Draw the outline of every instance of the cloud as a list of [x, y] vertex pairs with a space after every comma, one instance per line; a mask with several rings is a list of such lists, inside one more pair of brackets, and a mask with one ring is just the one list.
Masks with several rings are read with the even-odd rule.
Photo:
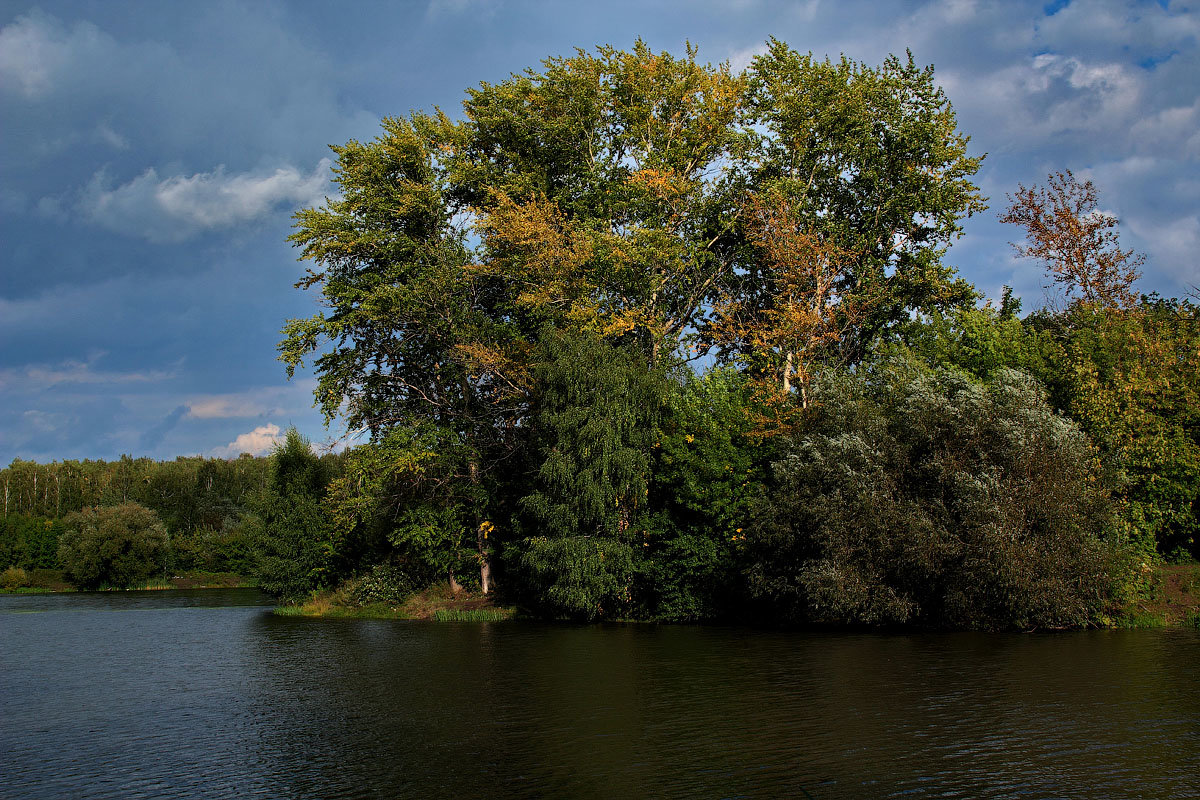
[[164, 381], [174, 377], [175, 371], [143, 370], [122, 372], [99, 370], [93, 366], [106, 354], [101, 352], [92, 354], [86, 361], [69, 360], [51, 364], [28, 365], [24, 367], [0, 369], [0, 391], [18, 387], [27, 391], [39, 391], [62, 385], [115, 385], [137, 383], [152, 383]]
[[157, 447], [169, 432], [174, 429], [180, 419], [188, 412], [187, 406], [179, 405], [161, 421], [145, 431], [140, 438], [139, 443], [143, 451], [150, 451]]
[[188, 408], [187, 419], [208, 420], [273, 416], [281, 414], [297, 414], [311, 408], [313, 391], [315, 387], [315, 379], [298, 378], [283, 385], [264, 386], [249, 388], [242, 392], [201, 395], [194, 395], [185, 401]]
[[249, 453], [253, 455], [266, 455], [283, 437], [280, 427], [272, 423], [256, 427], [253, 431], [238, 435], [234, 441], [223, 447], [219, 447], [212, 450], [212, 454], [217, 457], [230, 458], [235, 458], [242, 453]]
[[20, 17], [0, 30], [0, 88], [17, 91], [28, 98], [42, 97], [52, 91], [57, 77], [66, 69], [79, 54], [105, 48], [106, 39], [93, 24], [81, 23], [69, 31], [54, 19], [35, 10], [29, 15]]
[[200, 419], [219, 419], [257, 416], [268, 411], [265, 407], [247, 398], [233, 395], [201, 399], [188, 402], [187, 413], [189, 418]]
[[1200, 158], [1200, 98], [1189, 106], [1175, 106], [1166, 108], [1141, 119], [1133, 125], [1130, 132], [1132, 141], [1139, 152], [1164, 153], [1175, 153], [1183, 157], [1194, 159]]
[[294, 166], [281, 167], [270, 172], [248, 172], [228, 176], [223, 165], [211, 172], [160, 178], [152, 167], [135, 179], [114, 189], [107, 188], [104, 173], [96, 173], [84, 194], [80, 207], [91, 222], [117, 232], [142, 237], [154, 243], [180, 242], [204, 231], [231, 227], [261, 218], [282, 207], [292, 208], [321, 204], [329, 187], [331, 161], [324, 157], [307, 176]]

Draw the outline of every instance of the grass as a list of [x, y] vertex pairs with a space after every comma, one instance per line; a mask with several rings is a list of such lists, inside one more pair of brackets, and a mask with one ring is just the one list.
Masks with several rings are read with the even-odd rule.
[[[189, 571], [171, 577], [159, 576], [127, 588], [136, 591], [159, 590], [224, 588], [249, 588], [255, 585], [249, 578], [233, 573], [213, 573], [198, 571]], [[67, 582], [62, 570], [44, 569], [21, 570], [22, 576], [13, 575], [13, 582], [21, 585], [0, 586], [0, 593], [24, 594], [70, 592], [79, 591], [76, 587]], [[100, 591], [126, 591], [127, 587], [106, 586], [101, 586]]]
[[300, 617], [426, 620], [442, 622], [491, 622], [512, 619], [516, 609], [495, 606], [491, 597], [475, 595], [465, 591], [453, 593], [447, 584], [437, 584], [410, 596], [400, 603], [370, 603], [363, 605], [354, 603], [345, 587], [320, 592], [303, 602], [279, 606], [274, 613], [279, 616]]
[[496, 622], [512, 619], [514, 615], [514, 610], [510, 608], [497, 608], [461, 609], [438, 609], [433, 612], [431, 619], [438, 622]]

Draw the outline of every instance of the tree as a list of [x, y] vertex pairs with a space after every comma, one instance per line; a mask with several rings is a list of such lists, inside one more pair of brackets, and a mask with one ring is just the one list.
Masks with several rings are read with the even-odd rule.
[[272, 453], [272, 477], [269, 489], [259, 499], [257, 505], [258, 518], [252, 535], [256, 551], [256, 578], [260, 589], [284, 599], [295, 600], [334, 581], [339, 552], [336, 534], [323, 501], [330, 476], [328, 468], [311, 449], [310, 443], [292, 427]]
[[1000, 221], [1021, 226], [1026, 230], [1026, 243], [1013, 245], [1019, 255], [1041, 260], [1054, 283], [1060, 285], [1070, 300], [1104, 308], [1126, 308], [1132, 306], [1137, 298], [1132, 287], [1139, 277], [1144, 256], [1119, 248], [1118, 218], [1098, 209], [1098, 193], [1091, 180], [1079, 182], [1070, 170], [1050, 174], [1046, 187], [1018, 185], [1017, 194], [1008, 196], [1011, 205]]
[[69, 514], [64, 521], [64, 531], [59, 540], [58, 559], [68, 580], [82, 588], [93, 589], [106, 585], [122, 588], [128, 588], [166, 570], [169, 557], [169, 542], [166, 530], [154, 512], [136, 503], [131, 502], [109, 507], [97, 507]]
[[808, 407], [808, 386], [816, 365], [830, 362], [848, 331], [860, 322], [867, 309], [841, 297], [838, 292], [854, 263], [853, 256], [804, 228], [800, 209], [784, 196], [776, 194], [750, 198], [744, 223], [751, 242], [762, 251], [764, 271], [770, 275], [769, 286], [753, 296], [738, 293], [717, 300], [708, 332], [712, 340], [729, 351], [737, 351], [749, 370], [757, 404], [768, 413], [759, 412], [759, 432], [767, 435], [788, 431], [789, 409], [794, 409], [793, 388], [798, 391], [801, 409]]
[[663, 377], [648, 369], [643, 361], [588, 334], [548, 333], [543, 343], [547, 353], [535, 373], [537, 392], [534, 405], [537, 435], [534, 441], [537, 470], [533, 490], [519, 501], [528, 521], [523, 527], [535, 534], [520, 542], [521, 565], [533, 586], [541, 587], [535, 600], [553, 614], [589, 619], [612, 614], [629, 605], [634, 557], [633, 543], [641, 538], [647, 506], [651, 447], [665, 390]]
[[[750, 142], [742, 168], [747, 189], [759, 198], [786, 197], [792, 229], [834, 253], [851, 256], [833, 285], [845, 313], [863, 315], [854, 325], [845, 325], [839, 344], [846, 361], [856, 362], [885, 329], [908, 318], [910, 311], [952, 307], [975, 297], [973, 289], [940, 261], [948, 244], [962, 233], [961, 220], [986, 208], [972, 179], [983, 159], [966, 155], [969, 138], [959, 132], [952, 104], [935, 82], [932, 67], [919, 68], [909, 52], [906, 62], [890, 55], [879, 68], [848, 60], [818, 60], [774, 39], [750, 67], [743, 125]], [[773, 287], [774, 266], [769, 258], [752, 260], [737, 277], [747, 296], [760, 298], [766, 307], [777, 294]]]
[[1061, 316], [1039, 321], [1054, 338], [1055, 350], [1044, 371], [1057, 403], [1097, 442], [1114, 477], [1114, 496], [1124, 509], [1126, 535], [1138, 543], [1145, 553], [1184, 558], [1200, 555], [1200, 385], [1200, 323], [1195, 306], [1189, 302], [1149, 297], [1129, 309], [1103, 309], [1079, 304]]
[[[654, 53], [640, 40], [629, 53], [609, 47], [546, 60], [541, 67], [468, 92], [460, 122], [439, 112], [385, 120], [379, 138], [334, 147], [339, 196], [298, 214], [292, 240], [312, 266], [298, 287], [320, 289], [325, 312], [286, 324], [280, 350], [290, 374], [311, 357], [319, 381], [315, 397], [327, 416], [368, 431], [376, 448], [392, 430], [437, 428], [441, 463], [462, 471], [452, 478], [471, 485], [451, 527], [474, 532], [483, 589], [489, 586], [491, 542], [513, 533], [496, 529], [485, 543], [484, 524], [500, 520], [506, 501], [487, 492], [540, 440], [535, 375], [552, 349], [542, 345], [550, 330], [600, 340], [656, 371], [683, 361], [718, 297], [765, 318], [787, 290], [747, 220], [748, 197], [785, 199], [799, 227], [832, 254], [855, 254], [824, 297], [839, 297], [840, 348], [852, 360], [911, 307], [938, 306], [970, 292], [939, 259], [963, 216], [983, 207], [970, 177], [978, 167], [931, 72], [890, 58], [880, 70], [849, 62], [815, 62], [777, 42], [745, 72], [699, 63], [692, 48], [682, 57]], [[403, 483], [409, 459], [397, 449], [396, 478]], [[848, 311], [877, 296], [861, 322]], [[754, 346], [734, 341], [726, 349], [741, 352]], [[824, 343], [826, 323], [814, 335]]]

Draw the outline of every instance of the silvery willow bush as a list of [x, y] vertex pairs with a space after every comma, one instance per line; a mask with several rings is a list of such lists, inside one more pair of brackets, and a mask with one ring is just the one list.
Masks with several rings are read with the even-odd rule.
[[1117, 538], [1095, 451], [1079, 427], [1051, 410], [1037, 381], [1022, 373], [1003, 369], [984, 383], [955, 370], [929, 369], [900, 353], [864, 365], [852, 372], [825, 375], [817, 384], [817, 405], [805, 433], [791, 440], [784, 458], [773, 465], [775, 483], [759, 505], [756, 525], [747, 540], [749, 588], [775, 616], [785, 620], [889, 625], [911, 623], [942, 627], [990, 629], [1083, 626], [1102, 623], [1121, 592], [1128, 561]]

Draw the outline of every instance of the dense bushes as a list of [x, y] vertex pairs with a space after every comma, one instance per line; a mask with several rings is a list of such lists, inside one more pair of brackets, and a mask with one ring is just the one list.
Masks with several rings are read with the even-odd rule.
[[68, 579], [77, 586], [91, 589], [107, 586], [126, 588], [145, 581], [150, 576], [164, 574], [168, 566], [169, 548], [166, 529], [154, 512], [135, 503], [125, 503], [117, 506], [92, 508], [71, 514], [64, 521], [65, 530], [59, 541], [58, 558]]
[[1099, 480], [1097, 455], [1077, 426], [1052, 412], [1035, 380], [1005, 369], [985, 384], [953, 370], [929, 370], [899, 356], [852, 373], [829, 375], [818, 385], [819, 408], [807, 433], [790, 443], [785, 457], [774, 465], [775, 484], [762, 500], [748, 542], [750, 590], [771, 613], [785, 620], [877, 624], [915, 623], [962, 628], [1015, 628], [1081, 626], [1101, 623], [1122, 590], [1122, 552], [1115, 538], [1111, 505]]
[[251, 521], [252, 531], [250, 535], [256, 551], [255, 574], [259, 587], [269, 593], [285, 599], [296, 599], [331, 582], [336, 549], [329, 512], [323, 501], [331, 475], [329, 468], [311, 449], [309, 442], [293, 428], [288, 431], [284, 441], [277, 446], [272, 458], [272, 476], [269, 490], [262, 494], [256, 504], [257, 518]]

